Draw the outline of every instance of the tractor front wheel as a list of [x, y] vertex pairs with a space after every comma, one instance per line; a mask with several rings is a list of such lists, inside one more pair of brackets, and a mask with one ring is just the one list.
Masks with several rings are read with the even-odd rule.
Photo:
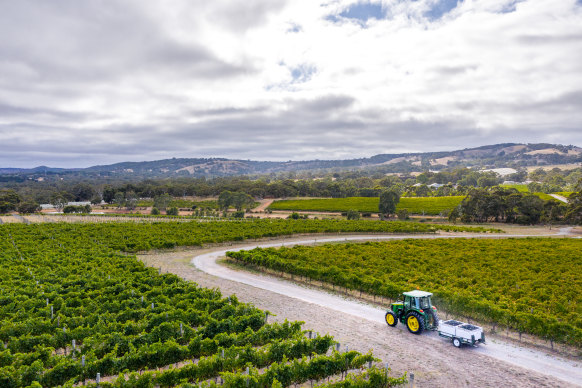
[[396, 314], [392, 311], [388, 311], [385, 316], [385, 320], [388, 325], [392, 327], [394, 327], [397, 325], [398, 321]]
[[420, 314], [414, 311], [411, 312], [407, 314], [405, 322], [408, 329], [411, 333], [416, 334], [421, 334], [424, 330], [425, 327], [424, 320]]

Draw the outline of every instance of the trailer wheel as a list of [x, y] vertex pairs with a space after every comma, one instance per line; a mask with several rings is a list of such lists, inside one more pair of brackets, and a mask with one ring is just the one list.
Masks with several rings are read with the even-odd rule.
[[452, 340], [453, 345], [458, 348], [460, 348], [462, 344], [461, 340], [458, 338], [454, 337]]
[[398, 320], [395, 313], [392, 311], [388, 311], [385, 316], [385, 320], [388, 325], [392, 327], [394, 327], [397, 325], [398, 321]]

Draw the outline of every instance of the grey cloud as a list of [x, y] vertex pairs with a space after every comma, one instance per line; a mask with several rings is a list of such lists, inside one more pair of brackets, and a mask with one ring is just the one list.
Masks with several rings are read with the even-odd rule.
[[266, 20], [269, 14], [281, 10], [287, 1], [285, 0], [248, 0], [244, 2], [229, 1], [215, 2], [209, 15], [210, 20], [216, 21], [227, 29], [236, 31], [240, 33], [252, 28], [262, 25]]
[[[55, 2], [31, 1], [13, 2], [3, 8], [0, 18], [0, 35], [5, 37], [0, 44], [0, 57], [22, 63], [36, 70], [39, 82], [115, 82], [127, 75], [132, 75], [135, 71], [156, 72], [162, 70], [170, 72], [185, 72], [190, 77], [206, 78], [211, 77], [226, 77], [252, 71], [243, 66], [226, 63], [213, 55], [207, 48], [195, 43], [186, 44], [178, 41], [161, 28], [158, 22], [145, 12], [129, 3], [108, 3], [106, 8], [102, 2], [92, 1], [77, 2], [60, 0]], [[197, 33], [193, 24], [192, 34]]]
[[15, 122], [36, 119], [40, 120], [59, 121], [73, 121], [82, 122], [89, 119], [104, 118], [105, 116], [94, 113], [84, 112], [74, 112], [54, 109], [21, 107], [0, 102], [0, 117], [6, 120], [7, 119], [15, 120]]
[[582, 115], [582, 90], [578, 90], [562, 94], [556, 97], [534, 102], [530, 102], [522, 105], [520, 108], [524, 110], [538, 110], [567, 111], [580, 112]]
[[305, 113], [323, 115], [327, 114], [333, 111], [343, 110], [353, 105], [356, 99], [351, 96], [345, 95], [330, 95], [312, 99], [290, 101], [294, 107], [292, 112], [295, 116], [297, 110]]
[[[386, 120], [380, 112], [375, 118], [366, 117], [366, 112], [356, 112], [348, 117], [343, 115], [332, 117], [312, 115], [306, 104], [298, 104], [291, 110], [282, 112], [258, 111], [241, 116], [223, 115], [195, 124], [171, 123], [143, 126], [120, 125], [85, 131], [69, 128], [51, 128], [27, 126], [23, 125], [12, 129], [18, 132], [26, 131], [32, 136], [0, 143], [0, 166], [23, 164], [32, 157], [39, 164], [73, 167], [127, 161], [152, 160], [173, 157], [225, 157], [247, 159], [273, 160], [324, 159], [358, 157], [390, 152], [449, 150], [500, 142], [517, 141], [554, 141], [577, 144], [582, 143], [582, 135], [577, 128], [557, 127], [553, 133], [546, 131], [533, 131], [529, 128], [497, 128], [485, 132], [477, 128], [475, 123], [461, 119], [452, 119], [430, 122], [415, 120]], [[34, 141], [34, 134], [49, 131], [59, 140], [51, 142], [44, 138]]]
[[432, 69], [432, 71], [438, 74], [448, 76], [453, 76], [476, 70], [479, 68], [479, 65], [465, 65], [461, 66], [439, 66]]
[[193, 109], [188, 113], [194, 117], [221, 116], [224, 116], [250, 114], [261, 113], [266, 112], [268, 108], [265, 106], [256, 106], [258, 107], [247, 108], [227, 107], [223, 108], [209, 109]]
[[531, 44], [547, 44], [572, 43], [582, 43], [582, 34], [578, 34], [574, 33], [575, 34], [548, 35], [550, 34], [523, 34], [516, 37], [516, 38], [520, 43]]
[[[478, 67], [471, 56], [459, 55], [460, 59], [438, 56], [438, 64], [428, 63], [420, 90], [412, 82], [394, 108], [379, 100], [361, 106], [372, 96], [386, 96], [392, 102], [403, 91], [386, 83], [369, 92], [353, 85], [353, 75], [365, 76], [366, 70], [383, 62], [371, 56], [346, 68], [332, 66], [342, 80], [322, 86], [323, 90], [336, 90], [336, 94], [323, 95], [312, 86], [330, 79], [327, 67], [311, 59], [308, 49], [301, 58], [276, 58], [260, 53], [247, 61], [244, 51], [233, 63], [215, 56], [217, 42], [207, 29], [198, 37], [199, 24], [208, 23], [220, 27], [220, 33], [242, 40], [248, 30], [265, 24], [272, 14], [284, 8], [285, 0], [270, 0], [193, 2], [65, 0], [36, 0], [0, 1], [0, 166], [28, 165], [84, 166], [131, 160], [150, 160], [170, 157], [205, 156], [280, 160], [370, 156], [378, 153], [454, 149], [500, 142], [550, 142], [582, 144], [582, 91], [571, 91], [580, 77], [575, 56], [582, 36], [574, 30], [563, 35], [523, 34], [506, 42], [508, 49], [534, 51], [543, 61], [524, 62], [523, 58], [502, 58], [507, 67], [517, 70], [471, 79], [465, 75]], [[239, 75], [250, 88], [248, 99], [238, 104], [221, 100]], [[267, 77], [243, 78], [263, 71], [255, 66], [273, 67], [276, 60], [307, 64]], [[183, 4], [178, 15], [158, 15], [156, 7], [169, 7]], [[539, 88], [523, 88], [537, 92], [524, 96], [520, 83], [540, 79]], [[490, 63], [478, 63], [486, 76], [488, 66], [496, 71], [498, 62], [493, 57]], [[266, 82], [276, 83], [271, 92], [256, 92]], [[316, 70], [322, 73], [318, 83], [308, 82]], [[476, 50], [491, 43], [473, 39]], [[89, 111], [113, 106], [113, 113]], [[427, 52], [421, 60], [435, 59], [434, 53]], [[498, 80], [501, 85], [499, 93], [491, 88]], [[241, 84], [236, 83], [233, 93], [239, 93]], [[394, 62], [404, 68], [415, 64]], [[458, 103], [450, 102], [450, 96], [458, 96]], [[154, 107], [152, 112], [143, 112], [143, 107]], [[483, 86], [484, 93], [473, 92]]]

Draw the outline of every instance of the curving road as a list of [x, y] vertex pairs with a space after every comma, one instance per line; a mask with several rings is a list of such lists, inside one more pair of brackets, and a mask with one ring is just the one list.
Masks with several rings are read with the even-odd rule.
[[[224, 257], [228, 249], [218, 248], [210, 252], [192, 258], [192, 264], [200, 270], [214, 276], [260, 289], [326, 308], [380, 325], [386, 326], [384, 322], [385, 310], [377, 307], [320, 290], [306, 287], [274, 277], [230, 269], [217, 263], [218, 258]], [[582, 386], [582, 367], [579, 362], [572, 361], [526, 347], [521, 347], [498, 340], [489, 341], [486, 346], [459, 349], [442, 347], [442, 344], [449, 344], [446, 340], [441, 338], [435, 333], [428, 333], [418, 337], [406, 333], [401, 336], [408, 342], [428, 341], [441, 350], [435, 353], [442, 353], [444, 348], [451, 356], [451, 362], [463, 363], [463, 359], [470, 352], [492, 358], [528, 370], [556, 378], [575, 386]], [[487, 238], [530, 237], [522, 235], [510, 235], [498, 236], [492, 235], [452, 236], [426, 235], [420, 236], [416, 235], [398, 236], [360, 235], [356, 236], [344, 236], [332, 238], [308, 238], [297, 241], [283, 241], [237, 246], [236, 250], [297, 245], [343, 241], [370, 240], [391, 240], [407, 238]], [[568, 235], [571, 229], [564, 228], [555, 234]], [[397, 325], [401, 332], [407, 330], [401, 325]], [[528, 384], [516, 384], [516, 386], [527, 386]], [[496, 373], [492, 370], [486, 373]]]

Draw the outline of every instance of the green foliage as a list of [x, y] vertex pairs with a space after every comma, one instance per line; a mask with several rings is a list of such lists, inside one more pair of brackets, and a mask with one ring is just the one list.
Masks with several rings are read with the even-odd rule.
[[170, 195], [166, 193], [162, 194], [154, 197], [153, 203], [153, 207], [154, 207], [162, 211], [165, 211], [172, 199]]
[[569, 203], [565, 215], [565, 219], [569, 222], [575, 224], [582, 224], [582, 191], [576, 193], [572, 193], [569, 197]]
[[346, 218], [349, 220], [359, 220], [360, 218], [360, 213], [356, 210], [348, 210], [346, 214]]
[[408, 209], [402, 209], [398, 211], [397, 214], [398, 219], [402, 221], [409, 219]]
[[[208, 380], [222, 375], [229, 387], [239, 386], [250, 377], [240, 372], [249, 365], [251, 369], [251, 386], [270, 386], [276, 380], [286, 385], [320, 379], [361, 366], [374, 359], [370, 354], [364, 355], [354, 352], [326, 354], [335, 341], [328, 335], [307, 340], [298, 322], [265, 324], [265, 313], [250, 305], [239, 303], [235, 296], [223, 297], [219, 291], [201, 288], [170, 274], [159, 275], [155, 269], [145, 267], [136, 257], [119, 253], [118, 250], [184, 244], [194, 231], [198, 240], [231, 239], [251, 232], [270, 233], [300, 229], [295, 222], [284, 221], [271, 223], [237, 222], [139, 225], [135, 224], [20, 224], [0, 225], [0, 325], [0, 343], [7, 343], [7, 349], [0, 350], [0, 386], [8, 387], [75, 385], [100, 373], [103, 377], [126, 373], [111, 382], [101, 383], [103, 387], [171, 386]], [[183, 366], [138, 374], [138, 370], [161, 368], [179, 362]], [[76, 340], [77, 350], [73, 355], [71, 348], [71, 340]], [[80, 364], [81, 356], [85, 356], [85, 367]], [[62, 354], [65, 347], [69, 347], [67, 356]], [[198, 358], [196, 365], [187, 361]], [[269, 370], [258, 373], [268, 365]], [[344, 226], [358, 224], [345, 222]]]
[[370, 388], [391, 387], [403, 385], [408, 382], [406, 375], [397, 378], [388, 376], [388, 370], [380, 369], [373, 367], [360, 374], [348, 374], [344, 380], [336, 382], [319, 385], [320, 388]]
[[237, 211], [241, 211], [246, 208], [251, 207], [255, 203], [252, 197], [245, 193], [241, 192], [237, 192], [223, 191], [219, 196], [218, 201], [218, 205], [220, 209], [225, 210], [230, 207], [234, 207]]
[[390, 215], [395, 213], [397, 205], [400, 199], [400, 195], [395, 191], [389, 190], [385, 190], [380, 194], [379, 201], [379, 213], [382, 215]]
[[166, 215], [173, 216], [178, 216], [179, 214], [178, 208], [174, 207], [170, 207], [166, 212]]
[[152, 215], [160, 215], [160, 210], [158, 208], [154, 207], [153, 207], [150, 213]]
[[0, 190], [0, 214], [7, 213], [16, 210], [18, 207], [18, 205], [21, 201], [20, 196], [13, 190]]
[[35, 213], [40, 210], [40, 206], [36, 202], [32, 201], [23, 201], [25, 202], [20, 202], [18, 205], [18, 212], [21, 214], [30, 214]]
[[412, 240], [381, 242], [334, 244], [313, 247], [273, 248], [227, 253], [234, 259], [256, 265], [328, 282], [336, 285], [395, 299], [403, 292], [418, 288], [435, 293], [435, 302], [450, 312], [490, 322], [507, 325], [515, 329], [577, 346], [582, 347], [582, 283], [578, 275], [582, 270], [582, 241], [573, 239], [532, 238], [493, 240], [468, 239]]
[[[291, 200], [281, 200], [273, 202], [270, 206], [271, 210], [309, 211], [338, 212], [346, 212], [349, 210], [356, 210], [360, 212], [364, 212], [377, 213], [379, 209], [379, 198], [355, 197], [347, 198], [321, 199]], [[401, 197], [395, 211], [405, 209], [411, 214], [439, 215], [442, 211], [452, 209], [458, 206], [464, 198], [463, 196], [454, 196], [450, 197]]]
[[68, 205], [63, 207], [63, 213], [68, 214], [76, 213], [87, 214], [91, 213], [92, 209], [90, 205]]
[[[544, 210], [545, 202], [539, 196], [527, 193], [519, 192], [513, 189], [496, 188], [492, 190], [482, 189], [472, 189], [469, 194], [462, 202], [459, 208], [461, 215], [461, 219], [465, 222], [475, 222], [502, 221], [510, 223], [531, 224], [535, 224], [539, 222], [544, 214]], [[549, 198], [554, 201], [552, 197]]]

